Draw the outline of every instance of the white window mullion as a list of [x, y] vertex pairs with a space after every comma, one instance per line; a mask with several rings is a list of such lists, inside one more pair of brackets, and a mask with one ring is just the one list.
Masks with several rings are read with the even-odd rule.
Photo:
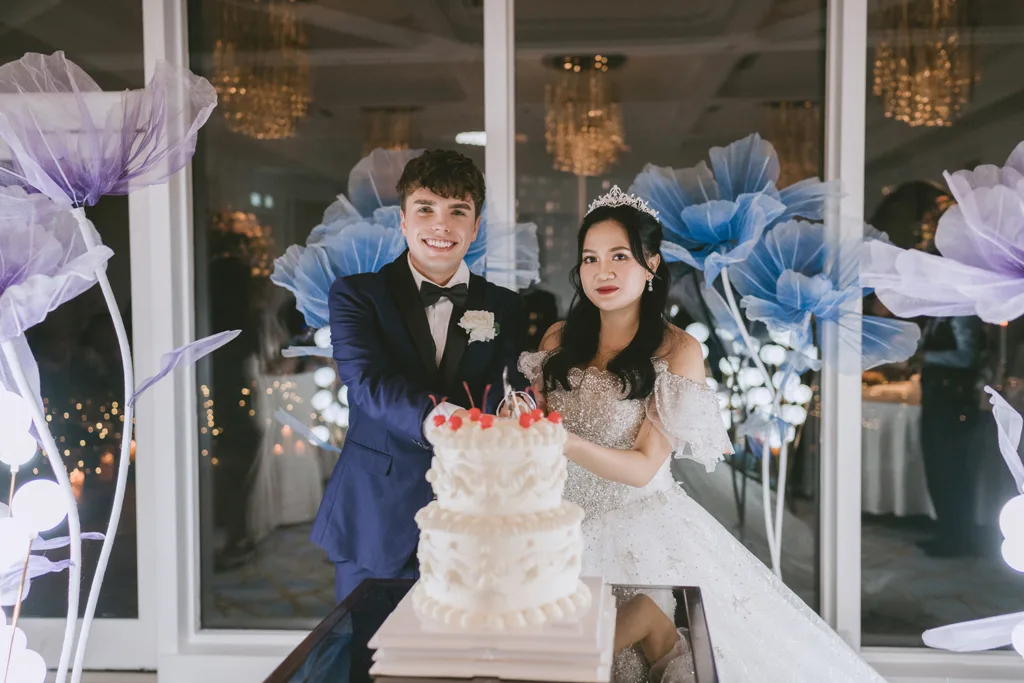
[[[486, 154], [485, 173], [487, 181], [487, 222], [493, 226], [514, 224], [516, 216], [515, 187], [515, 56], [514, 29], [514, 0], [484, 0], [484, 75]], [[506, 231], [500, 236], [493, 229], [488, 236], [487, 263], [492, 272], [489, 279], [497, 284], [515, 289], [516, 246], [513, 231]]]
[[[860, 351], [860, 325], [853, 325], [846, 329], [826, 328], [823, 335], [823, 351], [826, 361], [821, 380], [821, 577], [821, 614], [849, 644], [859, 648], [861, 632], [861, 383], [860, 373], [842, 374], [838, 368], [856, 366]], [[827, 179], [842, 181], [842, 196], [829, 211], [830, 236], [836, 240], [863, 235], [867, 30], [868, 0], [829, 0], [827, 34], [826, 117], [825, 169]], [[858, 297], [850, 306], [860, 311], [861, 302]], [[843, 258], [853, 258], [855, 254], [844, 254]]]

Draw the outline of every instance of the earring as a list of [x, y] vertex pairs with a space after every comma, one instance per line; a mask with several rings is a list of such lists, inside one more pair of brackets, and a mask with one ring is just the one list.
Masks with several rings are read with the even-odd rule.
[[648, 286], [647, 288], [649, 292], [653, 292], [653, 277], [648, 279]]

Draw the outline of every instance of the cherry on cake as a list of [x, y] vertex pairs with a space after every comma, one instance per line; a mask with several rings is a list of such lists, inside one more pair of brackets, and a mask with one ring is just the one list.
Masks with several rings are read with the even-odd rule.
[[412, 592], [414, 609], [422, 617], [465, 628], [507, 629], [577, 618], [590, 608], [590, 591], [580, 579], [583, 544], [580, 525], [584, 514], [580, 507], [562, 499], [566, 478], [566, 461], [562, 451], [567, 436], [557, 412], [546, 416], [538, 409], [514, 419], [472, 412], [470, 419], [441, 421], [428, 435], [435, 451], [427, 477], [437, 498], [415, 515], [420, 531], [418, 554], [420, 578]]

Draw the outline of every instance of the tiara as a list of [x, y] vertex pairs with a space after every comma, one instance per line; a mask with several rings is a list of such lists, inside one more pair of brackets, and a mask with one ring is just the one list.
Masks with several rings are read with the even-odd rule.
[[587, 213], [591, 213], [597, 208], [605, 206], [611, 207], [622, 206], [627, 206], [647, 213], [656, 219], [658, 218], [658, 211], [650, 207], [645, 200], [635, 195], [623, 193], [617, 185], [614, 185], [609, 192], [601, 196], [590, 204]]

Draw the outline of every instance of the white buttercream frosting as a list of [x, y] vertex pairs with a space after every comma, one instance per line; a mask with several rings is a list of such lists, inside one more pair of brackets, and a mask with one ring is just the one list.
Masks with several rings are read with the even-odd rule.
[[493, 426], [484, 429], [479, 423], [466, 421], [457, 431], [443, 426], [430, 433], [430, 439], [434, 445], [434, 457], [427, 475], [438, 501], [444, 509], [476, 515], [500, 515], [524, 513], [552, 509], [560, 504], [567, 475], [566, 461], [563, 452], [566, 433], [562, 425], [543, 420], [525, 428], [514, 420], [496, 420]]
[[587, 588], [580, 580], [582, 546], [581, 523], [584, 513], [578, 505], [562, 500], [566, 477], [566, 463], [563, 451], [566, 433], [561, 424], [544, 419], [524, 427], [512, 419], [495, 419], [491, 427], [467, 420], [456, 430], [445, 424], [429, 433], [435, 454], [427, 476], [438, 499], [418, 512], [415, 519], [421, 531], [418, 553], [420, 579], [413, 594], [413, 605], [421, 616], [466, 628], [501, 628], [524, 627], [546, 621], [572, 618], [588, 610], [591, 598]]

